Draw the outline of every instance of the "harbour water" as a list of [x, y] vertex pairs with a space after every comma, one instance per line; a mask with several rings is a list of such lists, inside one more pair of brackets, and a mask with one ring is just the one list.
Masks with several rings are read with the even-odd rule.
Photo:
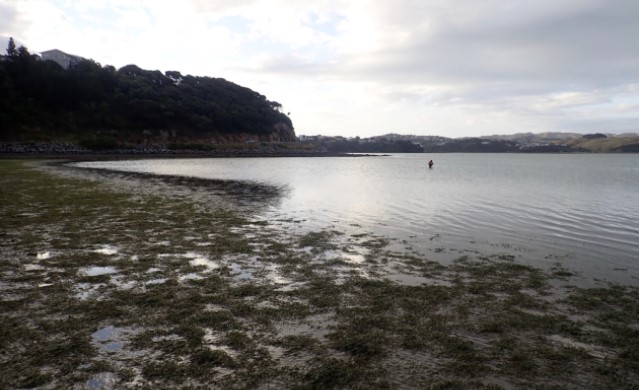
[[[387, 236], [423, 252], [440, 261], [448, 261], [467, 251], [486, 253], [514, 253], [519, 260], [536, 266], [547, 267], [557, 262], [588, 277], [639, 285], [639, 154], [397, 154], [392, 156], [316, 158], [257, 158], [159, 159], [76, 163], [76, 166], [169, 175], [256, 182], [285, 188], [284, 195], [278, 201], [259, 211], [260, 217], [272, 221], [297, 221], [294, 228], [310, 230], [331, 229], [352, 232], [368, 232]], [[434, 167], [429, 170], [427, 162], [434, 159]]]

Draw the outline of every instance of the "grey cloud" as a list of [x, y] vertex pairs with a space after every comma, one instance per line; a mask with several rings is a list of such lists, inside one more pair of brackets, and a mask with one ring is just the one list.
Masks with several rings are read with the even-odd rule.
[[[479, 2], [475, 0], [437, 1], [433, 0], [399, 0], [394, 2], [377, 2], [366, 11], [378, 22], [381, 49], [374, 53], [342, 55], [315, 60], [294, 55], [280, 56], [264, 63], [258, 71], [290, 76], [375, 83], [381, 96], [405, 107], [453, 107], [479, 115], [493, 113], [507, 117], [529, 130], [594, 131], [636, 131], [637, 116], [630, 111], [622, 114], [613, 112], [613, 103], [636, 95], [629, 86], [639, 84], [639, 22], [639, 2], [635, 0], [488, 0]], [[552, 98], [565, 92], [584, 92], [596, 100], [565, 103]], [[330, 44], [325, 49], [330, 52]]]
[[639, 2], [629, 1], [617, 1], [598, 8], [591, 8], [586, 11], [576, 8], [571, 12], [530, 21], [523, 20], [520, 24], [508, 23], [487, 16], [481, 24], [476, 23], [466, 26], [453, 26], [447, 25], [426, 38], [413, 40], [408, 45], [378, 53], [367, 70], [381, 76], [385, 74], [399, 81], [435, 83], [440, 82], [474, 82], [479, 83], [501, 81], [532, 83], [536, 82], [591, 86], [606, 86], [636, 81], [639, 62], [639, 48], [635, 37], [639, 35], [639, 25], [636, 21], [639, 14]]
[[[575, 105], [585, 116], [575, 118], [575, 112], [566, 107], [543, 104], [544, 97], [568, 91], [600, 93], [602, 100], [595, 104], [609, 105], [613, 99], [624, 99], [628, 97], [624, 87], [639, 82], [639, 45], [636, 39], [639, 34], [639, 2], [627, 1], [591, 2], [589, 7], [581, 8], [576, 2], [557, 13], [538, 10], [532, 18], [522, 14], [513, 22], [485, 15], [466, 24], [440, 22], [406, 44], [377, 53], [369, 58], [346, 58], [342, 63], [355, 64], [350, 68], [342, 69], [344, 77], [378, 81], [391, 91], [386, 97], [391, 102], [400, 97], [420, 106], [437, 107], [454, 106], [484, 111], [501, 112], [531, 123], [546, 123], [549, 129], [591, 131], [606, 129], [611, 132], [636, 131], [639, 115], [630, 113], [634, 118], [617, 118], [615, 113], [590, 112], [588, 108], [589, 103]], [[434, 85], [445, 87], [442, 93], [419, 92], [419, 85], [426, 87]], [[414, 91], [407, 96], [400, 96], [403, 90]], [[533, 8], [538, 2], [530, 2]]]
[[407, 1], [377, 10], [384, 15], [383, 27], [390, 32], [404, 31], [409, 38], [376, 52], [358, 56], [343, 56], [324, 63], [276, 61], [266, 64], [265, 71], [316, 76], [320, 74], [352, 80], [374, 80], [382, 83], [398, 85], [448, 85], [455, 86], [469, 93], [474, 88], [497, 93], [524, 95], [583, 88], [604, 88], [637, 82], [639, 78], [639, 45], [636, 38], [639, 34], [639, 2], [632, 0], [604, 0], [508, 2], [494, 0], [480, 3], [473, 0], [464, 2], [420, 2]]

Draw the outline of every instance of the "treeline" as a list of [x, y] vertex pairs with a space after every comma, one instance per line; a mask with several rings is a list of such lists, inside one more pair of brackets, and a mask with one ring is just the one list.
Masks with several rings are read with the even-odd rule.
[[481, 138], [465, 138], [461, 139], [454, 139], [445, 143], [429, 144], [423, 144], [425, 152], [446, 153], [546, 153], [573, 152], [587, 151], [580, 148], [576, 148], [563, 144], [527, 145], [515, 141], [503, 140], [488, 140]]
[[387, 139], [363, 140], [356, 138], [354, 139], [340, 139], [327, 141], [324, 146], [328, 151], [336, 153], [419, 153], [423, 152], [422, 146], [406, 140], [391, 140]]
[[479, 152], [490, 153], [513, 152], [520, 151], [520, 146], [519, 142], [498, 140], [496, 141], [489, 141], [479, 138], [464, 138], [460, 139], [452, 139], [445, 143], [429, 144], [424, 145], [425, 152], [457, 152], [472, 153]]
[[6, 54], [0, 62], [0, 139], [17, 141], [95, 138], [95, 134], [105, 134], [135, 142], [147, 135], [160, 133], [181, 136], [206, 138], [210, 136], [242, 133], [259, 135], [271, 133], [274, 128], [287, 128], [294, 137], [290, 118], [280, 111], [281, 105], [252, 90], [220, 78], [196, 77], [173, 71], [165, 72], [144, 70], [134, 65], [128, 65], [117, 70], [111, 66], [103, 66], [91, 60], [82, 60], [65, 70], [54, 61], [43, 61], [23, 47], [16, 50], [12, 40]]

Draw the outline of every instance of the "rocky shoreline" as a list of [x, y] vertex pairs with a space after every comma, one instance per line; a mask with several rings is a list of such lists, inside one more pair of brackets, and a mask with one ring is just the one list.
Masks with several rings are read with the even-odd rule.
[[267, 143], [256, 145], [240, 145], [246, 147], [230, 147], [225, 145], [215, 146], [206, 149], [198, 148], [171, 148], [167, 145], [162, 144], [154, 145], [146, 145], [130, 148], [93, 150], [74, 143], [27, 143], [8, 142], [0, 144], [0, 158], [61, 158], [65, 159], [124, 158], [137, 158], [160, 157], [165, 158], [176, 157], [327, 157], [352, 156], [353, 154], [328, 152], [324, 149], [291, 147], [289, 143]]

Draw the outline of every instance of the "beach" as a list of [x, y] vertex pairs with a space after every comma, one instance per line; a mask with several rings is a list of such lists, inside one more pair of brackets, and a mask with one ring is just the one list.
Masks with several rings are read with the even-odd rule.
[[[373, 233], [353, 233], [347, 228], [301, 232], [285, 226], [305, 221], [268, 221], [253, 211], [278, 196], [277, 188], [242, 182], [157, 177], [150, 175], [75, 169], [41, 160], [0, 160], [0, 306], [0, 371], [1, 388], [147, 388], [164, 387], [251, 388], [529, 388], [533, 387], [630, 388], [639, 382], [639, 288], [609, 282], [587, 288], [575, 282], [577, 276], [559, 262], [547, 270], [520, 263], [507, 248], [499, 253], [460, 252], [449, 265], [434, 261], [401, 241]], [[434, 234], [432, 248], [440, 247]], [[238, 193], [254, 195], [239, 199]]]

